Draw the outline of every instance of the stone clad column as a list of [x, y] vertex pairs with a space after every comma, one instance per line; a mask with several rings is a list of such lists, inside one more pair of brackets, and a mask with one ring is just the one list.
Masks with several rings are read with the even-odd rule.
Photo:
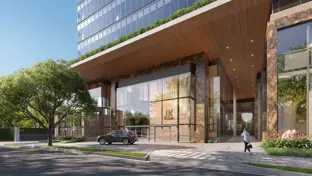
[[111, 86], [111, 100], [110, 98], [111, 104], [110, 102], [111, 106], [111, 127], [112, 129], [116, 129], [118, 128], [117, 111], [117, 83], [116, 81], [112, 81]]
[[206, 142], [207, 138], [208, 130], [207, 124], [208, 114], [208, 103], [207, 92], [208, 94], [207, 87], [207, 62], [206, 58], [204, 54], [203, 54], [199, 56], [202, 57], [202, 62], [197, 63], [195, 72], [196, 78], [196, 106], [195, 104], [196, 110], [196, 141], [199, 142]]
[[267, 39], [267, 131], [268, 133], [272, 133], [273, 131], [277, 130], [277, 28], [275, 22], [271, 22], [268, 24]]
[[233, 88], [233, 136], [236, 136], [237, 134], [237, 98], [235, 90]]

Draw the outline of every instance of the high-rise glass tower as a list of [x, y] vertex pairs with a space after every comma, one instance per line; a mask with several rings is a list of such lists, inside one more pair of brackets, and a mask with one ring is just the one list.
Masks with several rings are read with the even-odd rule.
[[158, 19], [165, 18], [180, 9], [193, 5], [198, 0], [78, 0], [77, 11], [78, 11], [77, 22], [78, 48], [78, 55], [81, 55], [98, 48], [101, 46], [109, 43], [136, 30], [149, 25]]

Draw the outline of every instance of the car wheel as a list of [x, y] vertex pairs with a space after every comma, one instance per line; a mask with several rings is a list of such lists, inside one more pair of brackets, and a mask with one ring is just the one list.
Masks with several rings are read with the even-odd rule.
[[112, 144], [112, 142], [108, 142], [108, 144]]
[[99, 141], [100, 145], [105, 145], [106, 142], [104, 138], [100, 138]]
[[129, 144], [129, 140], [126, 138], [125, 137], [122, 141], [124, 145], [125, 145]]

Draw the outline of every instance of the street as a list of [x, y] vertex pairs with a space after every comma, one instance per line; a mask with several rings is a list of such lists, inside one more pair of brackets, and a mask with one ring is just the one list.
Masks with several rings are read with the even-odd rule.
[[20, 148], [16, 149], [0, 147], [0, 175], [6, 176], [13, 175], [24, 175], [28, 176], [39, 175], [195, 175], [200, 175], [221, 176], [225, 175], [229, 176], [240, 175], [252, 175], [250, 174], [246, 174], [204, 169], [169, 165], [149, 162], [145, 162], [119, 159], [89, 155], [77, 155], [59, 152], [47, 151], [40, 149]]

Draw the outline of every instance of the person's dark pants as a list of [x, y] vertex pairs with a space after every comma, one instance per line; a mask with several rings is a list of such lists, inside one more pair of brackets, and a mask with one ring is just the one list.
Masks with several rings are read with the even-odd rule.
[[249, 147], [248, 146], [248, 142], [244, 141], [245, 147], [244, 151], [245, 153], [247, 149], [250, 153], [251, 152]]

